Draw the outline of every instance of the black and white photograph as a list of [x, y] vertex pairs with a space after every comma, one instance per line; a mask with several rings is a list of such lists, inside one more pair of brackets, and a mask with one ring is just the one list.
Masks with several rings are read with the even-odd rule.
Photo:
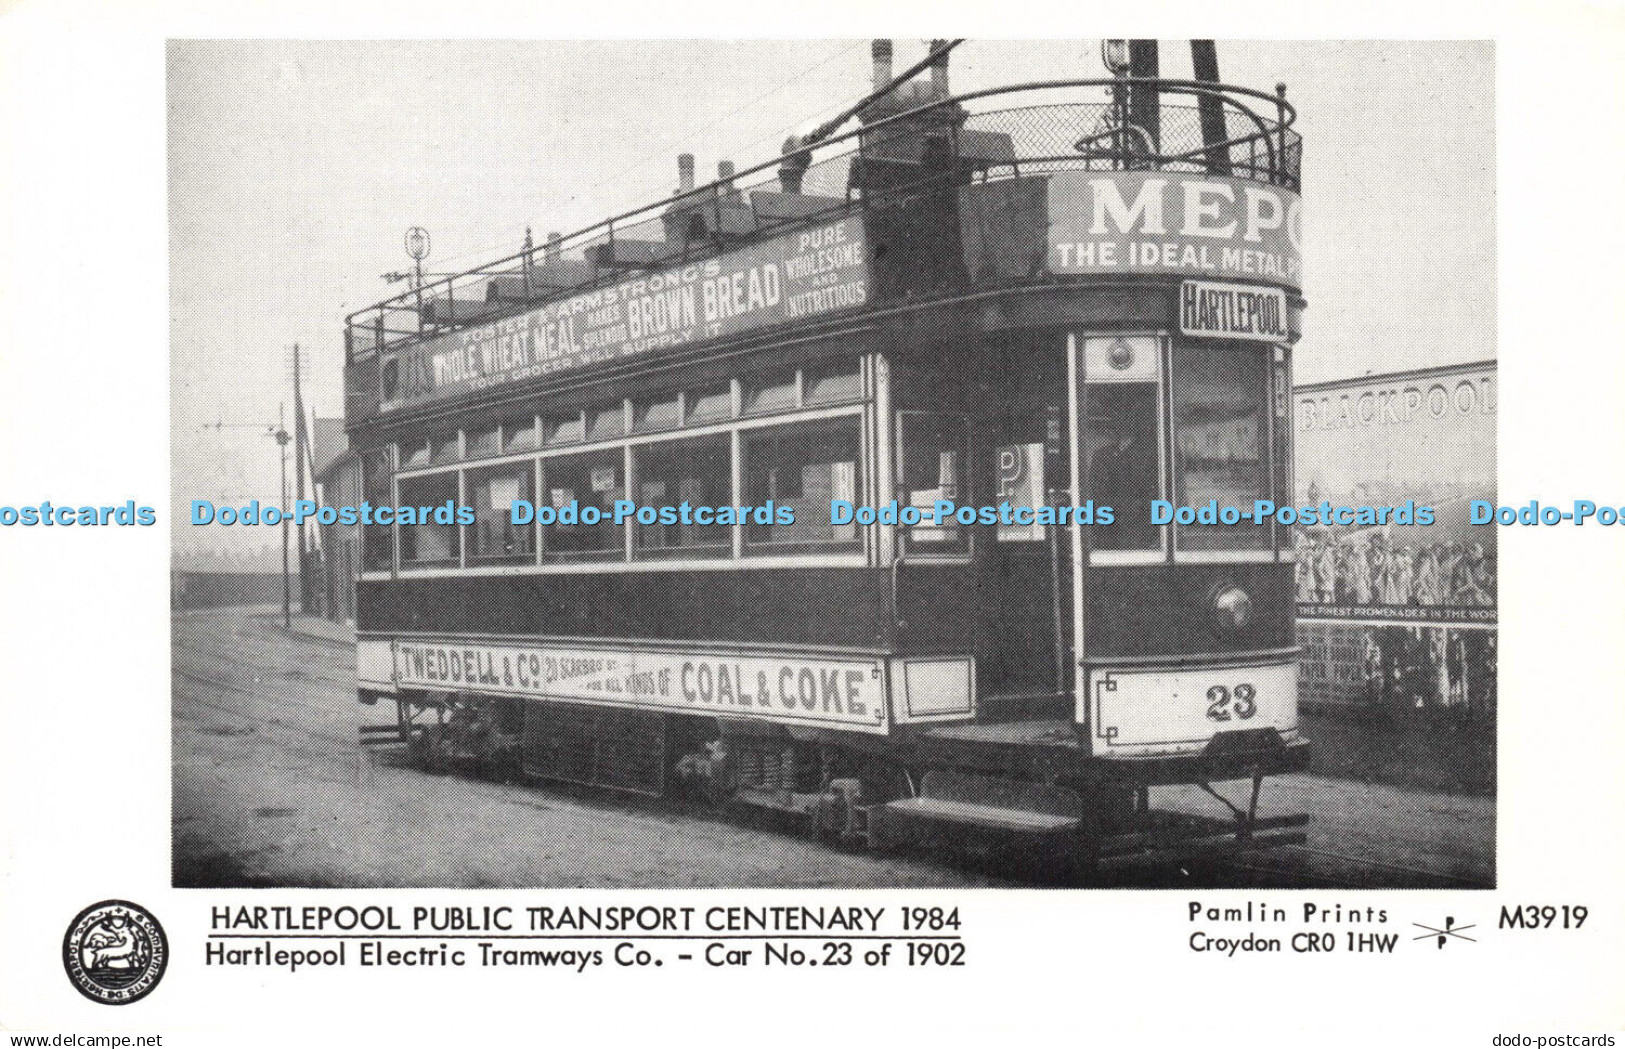
[[[174, 515], [204, 526], [177, 530], [173, 563], [174, 877], [176, 886], [435, 887], [1491, 887], [1495, 886], [1494, 545], [1466, 508], [1495, 494], [1494, 49], [1488, 42], [876, 39], [824, 41], [171, 41], [168, 64]], [[1405, 191], [1414, 207], [1377, 221], [1371, 195]]]
[[0, 947], [0, 1044], [82, 1049], [520, 1046], [1051, 1046], [1607, 1048], [1625, 1040], [1625, 704], [1625, 420], [1620, 308], [1625, 281], [1625, 4], [1584, 0], [1515, 4], [1166, 0], [1115, 9], [1037, 3], [573, 5], [403, 0], [0, 0]]

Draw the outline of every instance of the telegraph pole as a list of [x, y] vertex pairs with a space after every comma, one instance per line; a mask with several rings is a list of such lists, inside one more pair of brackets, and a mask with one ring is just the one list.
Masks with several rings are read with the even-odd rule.
[[[279, 420], [277, 424], [261, 424], [219, 421], [203, 424], [203, 429], [219, 432], [228, 429], [264, 429], [264, 435], [274, 437], [279, 447], [281, 476], [280, 499], [279, 509], [288, 509], [287, 458], [287, 447], [292, 439], [285, 426], [285, 402], [279, 406]], [[289, 552], [289, 518], [286, 514], [281, 518], [282, 536], [283, 617], [285, 629], [291, 629], [291, 594]]]
[[[299, 343], [292, 346], [294, 403], [296, 417], [294, 431], [294, 447], [296, 500], [301, 501], [305, 500], [305, 451], [308, 445], [308, 438], [300, 379], [301, 363], [301, 352]], [[310, 586], [306, 530], [301, 522], [298, 540], [298, 575], [301, 585], [300, 602], [302, 612], [309, 612]], [[289, 506], [284, 495], [284, 507]]]
[[[282, 535], [282, 598], [284, 630], [291, 630], [291, 599], [289, 549], [290, 530], [288, 517], [285, 511], [281, 521]], [[280, 451], [281, 481], [281, 496], [280, 507], [288, 508], [287, 457], [287, 447], [291, 438], [284, 425], [285, 413], [285, 404], [279, 404], [279, 423], [275, 435]]]

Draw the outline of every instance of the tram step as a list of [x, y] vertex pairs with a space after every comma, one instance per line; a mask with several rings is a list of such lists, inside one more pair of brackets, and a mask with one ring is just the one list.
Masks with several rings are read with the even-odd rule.
[[398, 724], [389, 724], [385, 725], [358, 725], [358, 742], [361, 747], [378, 746], [392, 746], [405, 742], [410, 734], [422, 734], [422, 726], [415, 725], [404, 727]]
[[923, 777], [918, 796], [879, 806], [870, 812], [871, 825], [878, 823], [886, 837], [885, 828], [896, 829], [896, 825], [923, 822], [951, 823], [1007, 832], [1047, 834], [1073, 830], [1079, 825], [1083, 804], [1076, 793], [1065, 788], [1020, 782], [993, 777], [933, 770]]
[[1052, 833], [1076, 827], [1080, 821], [1076, 818], [1028, 811], [921, 797], [892, 802], [880, 807], [886, 818], [923, 819], [964, 824], [998, 830], [1039, 833]]

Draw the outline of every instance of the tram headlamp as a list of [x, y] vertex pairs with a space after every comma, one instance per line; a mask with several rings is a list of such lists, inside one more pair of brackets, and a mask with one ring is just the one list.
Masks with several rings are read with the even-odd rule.
[[1107, 39], [1102, 41], [1102, 61], [1115, 76], [1124, 76], [1129, 72], [1130, 66], [1128, 51], [1128, 41], [1124, 39]]
[[1213, 598], [1214, 619], [1221, 628], [1233, 631], [1240, 631], [1249, 625], [1253, 617], [1253, 603], [1249, 594], [1239, 586], [1225, 585], [1218, 589]]

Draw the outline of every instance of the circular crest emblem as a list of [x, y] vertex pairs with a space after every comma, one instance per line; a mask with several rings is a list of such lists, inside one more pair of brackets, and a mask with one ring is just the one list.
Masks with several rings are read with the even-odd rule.
[[69, 928], [63, 942], [63, 962], [71, 982], [86, 997], [105, 1005], [126, 1005], [150, 993], [163, 976], [170, 956], [166, 936], [156, 917], [140, 906], [124, 900], [110, 900], [92, 905], [79, 913]]

